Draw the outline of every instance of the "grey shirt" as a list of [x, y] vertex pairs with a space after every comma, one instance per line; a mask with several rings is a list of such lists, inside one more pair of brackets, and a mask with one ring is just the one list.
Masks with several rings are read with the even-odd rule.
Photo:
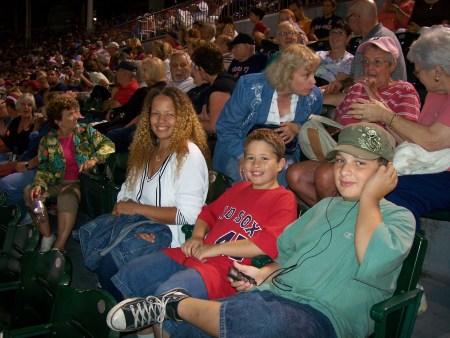
[[[375, 26], [372, 29], [361, 41], [361, 43], [365, 42], [374, 37], [379, 37], [386, 36], [392, 38], [396, 45], [399, 51], [399, 55], [396, 68], [392, 76], [392, 80], [400, 80], [407, 81], [407, 75], [405, 61], [401, 46], [396, 36], [393, 32], [386, 28], [380, 23]], [[363, 67], [362, 62], [363, 57], [361, 53], [356, 52], [352, 64], [350, 75], [354, 78], [360, 77], [364, 75]]]

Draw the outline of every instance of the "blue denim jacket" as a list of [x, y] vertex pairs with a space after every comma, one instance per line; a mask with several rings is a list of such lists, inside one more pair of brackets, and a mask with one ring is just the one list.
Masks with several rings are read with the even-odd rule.
[[[264, 124], [267, 120], [273, 96], [274, 90], [270, 85], [267, 80], [264, 73], [244, 75], [239, 79], [234, 91], [221, 113], [216, 125], [217, 137], [218, 138], [213, 159], [213, 169], [226, 174], [233, 178], [232, 170], [239, 158], [243, 156], [243, 150], [246, 135], [253, 126], [259, 124]], [[306, 97], [299, 96], [294, 121], [298, 123], [303, 124], [311, 114], [319, 115], [322, 107], [322, 94], [319, 88], [314, 86], [310, 94]], [[295, 160], [298, 161], [299, 153]]]

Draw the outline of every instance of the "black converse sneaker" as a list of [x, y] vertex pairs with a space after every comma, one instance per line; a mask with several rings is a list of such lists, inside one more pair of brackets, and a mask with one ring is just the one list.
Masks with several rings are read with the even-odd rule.
[[191, 296], [185, 289], [172, 289], [159, 296], [149, 296], [146, 298], [133, 298], [127, 299], [119, 303], [110, 310], [107, 316], [107, 324], [112, 330], [121, 332], [138, 331], [157, 323], [161, 324], [166, 319], [177, 321], [182, 321], [177, 315], [176, 307], [174, 305], [183, 299]]

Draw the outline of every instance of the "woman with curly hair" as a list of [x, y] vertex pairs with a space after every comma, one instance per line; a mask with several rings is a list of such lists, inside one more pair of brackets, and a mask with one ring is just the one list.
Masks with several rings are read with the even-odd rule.
[[[209, 152], [204, 131], [188, 97], [178, 89], [167, 87], [163, 89], [152, 89], [146, 99], [139, 123], [130, 150], [126, 180], [122, 186], [112, 213], [100, 216], [80, 228], [80, 241], [86, 267], [97, 273], [101, 286], [114, 294], [114, 289], [110, 279], [126, 263], [140, 256], [157, 251], [167, 247], [179, 247], [185, 240], [180, 228], [184, 224], [194, 224], [205, 202], [208, 188], [208, 174]], [[115, 295], [118, 299], [122, 295]]]
[[[46, 113], [51, 129], [41, 140], [39, 145], [37, 170], [32, 184], [27, 186], [24, 191], [25, 204], [30, 211], [34, 200], [39, 199], [44, 200], [48, 197], [57, 197], [57, 236], [53, 235], [47, 217], [38, 221], [32, 212], [31, 214], [43, 237], [41, 241], [40, 251], [45, 252], [53, 248], [61, 250], [65, 249], [66, 243], [75, 225], [80, 196], [79, 172], [98, 172], [97, 163], [104, 163], [109, 155], [115, 151], [114, 144], [105, 136], [89, 125], [77, 124], [79, 113], [79, 104], [75, 99], [64, 96], [50, 100], [46, 108]], [[30, 168], [29, 161], [25, 168]], [[37, 165], [34, 160], [32, 166]]]

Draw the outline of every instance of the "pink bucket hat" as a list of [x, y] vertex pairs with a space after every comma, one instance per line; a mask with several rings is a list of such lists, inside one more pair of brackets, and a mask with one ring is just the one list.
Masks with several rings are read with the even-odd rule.
[[398, 59], [399, 55], [399, 51], [395, 43], [392, 38], [388, 37], [374, 37], [363, 43], [357, 48], [357, 52], [363, 53], [366, 47], [371, 44], [376, 46], [382, 50], [386, 52], [391, 53], [395, 61]]

